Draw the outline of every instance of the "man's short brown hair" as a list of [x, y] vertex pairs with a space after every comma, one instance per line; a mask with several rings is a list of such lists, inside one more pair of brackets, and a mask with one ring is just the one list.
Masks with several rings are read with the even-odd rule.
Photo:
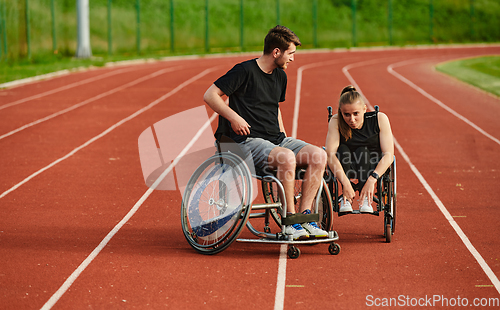
[[264, 42], [264, 54], [269, 54], [276, 48], [278, 48], [282, 51], [286, 51], [289, 47], [292, 42], [296, 46], [300, 46], [301, 43], [298, 37], [295, 33], [285, 26], [278, 25], [271, 29], [266, 36]]

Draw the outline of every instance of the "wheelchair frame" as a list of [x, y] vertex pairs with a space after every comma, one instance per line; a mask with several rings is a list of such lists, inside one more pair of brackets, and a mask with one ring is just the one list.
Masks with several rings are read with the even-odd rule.
[[[275, 244], [288, 244], [288, 257], [297, 259], [300, 255], [300, 249], [296, 246], [303, 244], [330, 243], [328, 250], [330, 254], [337, 255], [340, 251], [340, 247], [335, 241], [339, 238], [336, 231], [331, 230], [331, 226], [333, 214], [331, 200], [325, 180], [321, 184], [315, 199], [315, 215], [321, 210], [321, 221], [318, 222], [322, 228], [328, 231], [328, 237], [302, 240], [293, 240], [292, 236], [284, 234], [284, 230], [287, 219], [287, 208], [283, 189], [281, 182], [272, 174], [252, 174], [247, 164], [240, 156], [230, 151], [223, 151], [219, 148], [218, 152], [199, 166], [188, 181], [182, 201], [181, 212], [181, 224], [184, 235], [191, 246], [201, 254], [215, 254], [225, 250], [233, 241]], [[259, 204], [252, 204], [252, 177], [261, 181], [265, 203]], [[250, 223], [249, 218], [264, 218], [264, 231], [259, 231]], [[237, 239], [245, 225], [258, 238], [246, 239]], [[274, 234], [270, 233], [270, 217], [282, 228], [280, 232]], [[300, 170], [297, 172], [297, 182], [301, 182]], [[294, 200], [299, 201], [300, 196], [296, 196]], [[254, 210], [264, 212], [250, 212]]]
[[[377, 205], [377, 210], [372, 213], [362, 213], [357, 210], [345, 213], [339, 212], [340, 209], [339, 202], [343, 195], [339, 195], [338, 181], [328, 167], [328, 187], [333, 199], [332, 204], [334, 212], [338, 213], [338, 217], [349, 214], [369, 214], [379, 216], [382, 211], [384, 215], [384, 228], [383, 232], [387, 243], [392, 242], [392, 236], [395, 232], [396, 220], [396, 204], [397, 200], [396, 175], [396, 159], [395, 155], [392, 164], [380, 178], [377, 182], [377, 191], [372, 199]], [[328, 108], [328, 122], [333, 115], [330, 105]], [[356, 184], [352, 183], [354, 190], [361, 191]], [[379, 107], [375, 105], [375, 110], [379, 112]]]

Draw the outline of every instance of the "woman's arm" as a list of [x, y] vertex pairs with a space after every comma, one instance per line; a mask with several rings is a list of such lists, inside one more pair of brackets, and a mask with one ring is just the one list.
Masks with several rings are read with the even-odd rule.
[[[379, 112], [378, 117], [380, 131], [379, 135], [380, 141], [380, 145], [382, 153], [382, 157], [376, 167], [374, 172], [380, 176], [382, 176], [393, 162], [394, 154], [394, 143], [393, 136], [389, 120], [386, 114]], [[375, 185], [377, 181], [373, 176], [370, 176], [367, 181], [362, 190], [360, 196], [361, 201], [363, 201], [364, 197], [368, 197], [370, 205], [372, 202], [372, 200], [375, 189]]]
[[338, 115], [334, 115], [331, 119], [329, 123], [328, 130], [325, 147], [326, 149], [328, 160], [328, 165], [331, 170], [342, 185], [343, 189], [343, 195], [344, 199], [352, 203], [355, 195], [355, 193], [351, 183], [349, 179], [346, 175], [339, 160], [336, 155], [340, 142], [340, 136], [338, 128]]

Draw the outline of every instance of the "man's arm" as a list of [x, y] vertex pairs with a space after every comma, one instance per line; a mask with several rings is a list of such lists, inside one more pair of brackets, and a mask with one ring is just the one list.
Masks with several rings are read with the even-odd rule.
[[281, 110], [282, 109], [278, 108], [278, 119], [280, 131], [281, 133], [282, 131], [285, 135], [286, 137], [286, 132], [283, 124]]
[[228, 106], [222, 98], [225, 95], [223, 91], [214, 84], [212, 84], [209, 88], [204, 95], [204, 101], [217, 113], [229, 121], [234, 132], [239, 135], [250, 135], [250, 125], [240, 116], [233, 110]]

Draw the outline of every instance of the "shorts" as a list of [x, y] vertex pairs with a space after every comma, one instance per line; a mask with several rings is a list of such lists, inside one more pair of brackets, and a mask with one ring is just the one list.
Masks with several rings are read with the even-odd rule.
[[286, 137], [280, 144], [275, 144], [267, 140], [260, 138], [253, 138], [249, 137], [244, 141], [239, 144], [248, 157], [251, 153], [255, 167], [259, 169], [265, 169], [268, 165], [268, 160], [270, 152], [276, 147], [281, 147], [289, 149], [294, 152], [295, 156], [305, 146], [309, 144], [301, 140], [290, 137]]

